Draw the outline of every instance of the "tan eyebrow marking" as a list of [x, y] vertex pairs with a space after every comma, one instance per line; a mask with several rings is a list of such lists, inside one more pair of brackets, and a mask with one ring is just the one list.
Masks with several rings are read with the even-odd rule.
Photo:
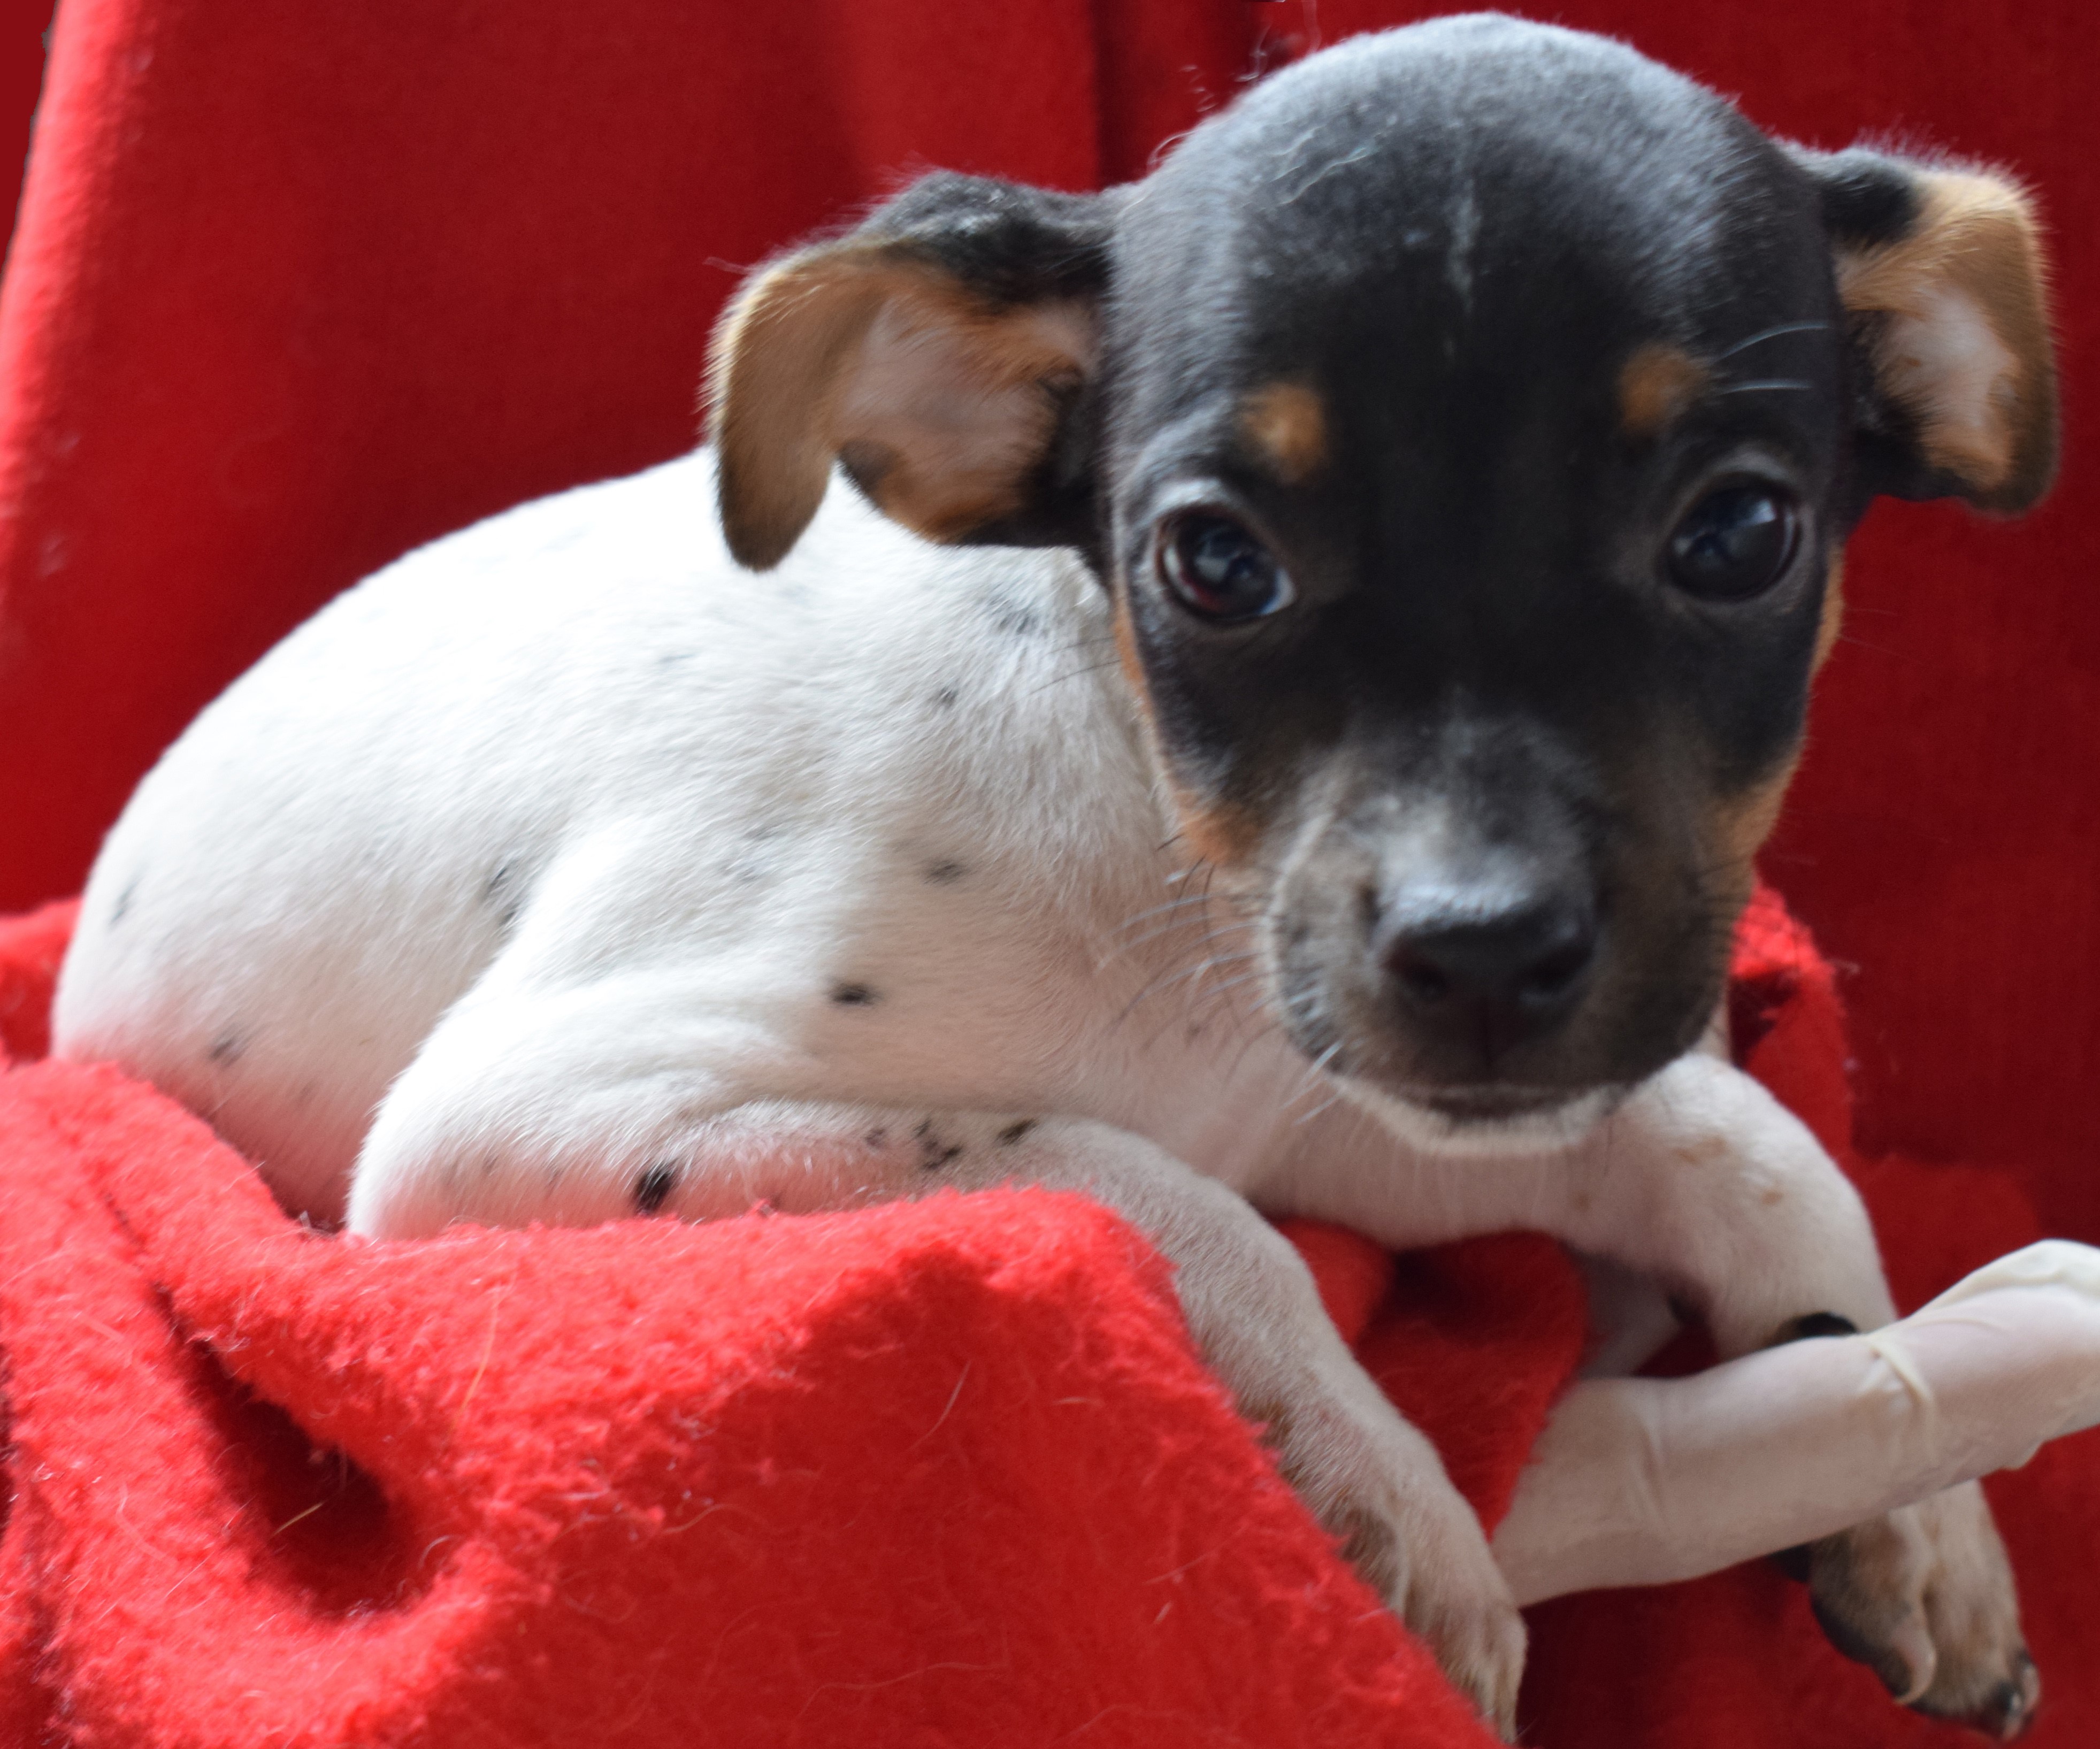
[[1626, 360], [1619, 375], [1618, 389], [1621, 430], [1628, 437], [1651, 438], [1688, 410], [1710, 379], [1707, 368], [1677, 346], [1659, 341], [1642, 345]]
[[1323, 465], [1328, 456], [1327, 421], [1318, 393], [1303, 382], [1286, 380], [1272, 382], [1247, 396], [1239, 415], [1242, 430], [1282, 484], [1299, 485]]

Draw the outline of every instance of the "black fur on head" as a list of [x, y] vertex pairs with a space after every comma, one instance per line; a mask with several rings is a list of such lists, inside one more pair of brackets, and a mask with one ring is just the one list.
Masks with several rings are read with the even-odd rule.
[[836, 457], [880, 507], [936, 539], [1078, 546], [1114, 593], [1120, 639], [1186, 834], [1260, 909], [1276, 1007], [1304, 1050], [1371, 1096], [1459, 1130], [1501, 1126], [1643, 1077], [1694, 1042], [1718, 999], [1734, 921], [1800, 743], [1811, 673], [1835, 631], [1834, 561], [1871, 496], [1956, 494], [1994, 509], [2023, 509], [2045, 487], [2054, 452], [2053, 381], [2033, 225], [2018, 191], [1990, 176], [1862, 152], [1816, 156], [1768, 140], [1723, 100], [1615, 42], [1484, 14], [1356, 39], [1274, 77], [1195, 130], [1145, 182], [1088, 196], [945, 174], [925, 178], [847, 237], [777, 263], [725, 319], [714, 385], [726, 527], [740, 557], [769, 563], [792, 544]]

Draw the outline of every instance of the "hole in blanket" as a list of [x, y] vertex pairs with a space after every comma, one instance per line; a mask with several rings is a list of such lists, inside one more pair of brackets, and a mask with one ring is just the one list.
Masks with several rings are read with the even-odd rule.
[[242, 1547], [258, 1581], [274, 1586], [314, 1615], [338, 1617], [400, 1606], [413, 1601], [435, 1573], [418, 1571], [413, 1537], [369, 1474], [341, 1452], [315, 1446], [285, 1410], [255, 1395], [227, 1372], [208, 1346], [188, 1344], [192, 1390], [213, 1443], [212, 1462], [230, 1509], [223, 1535]]

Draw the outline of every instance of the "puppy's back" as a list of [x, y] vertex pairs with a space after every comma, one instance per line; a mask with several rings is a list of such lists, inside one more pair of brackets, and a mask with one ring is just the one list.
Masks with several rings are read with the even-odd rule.
[[[530, 504], [417, 551], [349, 592], [285, 641], [201, 715], [143, 781], [98, 858], [54, 1009], [56, 1054], [118, 1063], [191, 1106], [258, 1161], [286, 1206], [333, 1216], [375, 1108], [446, 1010], [496, 961], [550, 947], [558, 956], [675, 956], [763, 937], [784, 967], [849, 924], [899, 844], [968, 838], [984, 891], [936, 888], [960, 928], [973, 903], [1000, 910], [995, 870], [1008, 863], [1034, 883], [1070, 865], [1052, 840], [1095, 830], [1099, 816], [1011, 804], [1016, 773], [1073, 765], [1131, 841], [1149, 847], [1157, 828], [1130, 724], [1104, 724], [1112, 681], [1083, 639], [1099, 592], [1066, 556], [932, 549], [837, 488], [792, 562], [760, 577], [733, 565], [713, 525], [712, 460], [705, 452], [644, 474]], [[593, 916], [549, 915], [547, 872], [597, 857]], [[802, 940], [777, 940], [787, 911]]]

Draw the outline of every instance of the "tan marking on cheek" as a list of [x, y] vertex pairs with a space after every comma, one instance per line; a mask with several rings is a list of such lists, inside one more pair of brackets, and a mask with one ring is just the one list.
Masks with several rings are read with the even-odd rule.
[[1747, 901], [1753, 885], [1754, 858], [1777, 822], [1786, 791], [1800, 759], [1798, 747], [1776, 775], [1726, 802], [1716, 804], [1707, 818], [1708, 859], [1716, 870], [1715, 891], [1737, 912]]
[[1665, 342], [1651, 342], [1635, 350], [1621, 369], [1618, 388], [1621, 430], [1627, 437], [1641, 439], [1651, 438], [1685, 412], [1709, 382], [1707, 368], [1677, 346]]
[[1178, 783], [1160, 742], [1125, 597], [1118, 595], [1113, 627], [1121, 667], [1134, 699], [1144, 717], [1156, 762], [1164, 774], [1183, 838], [1201, 856], [1224, 867], [1245, 860], [1260, 843], [1262, 823], [1251, 810], [1232, 803], [1207, 804]]
[[1261, 835], [1261, 821], [1249, 809], [1230, 803], [1207, 805], [1170, 780], [1170, 789], [1185, 840], [1204, 858], [1224, 868], [1246, 861], [1258, 845]]
[[1303, 383], [1285, 381], [1271, 383], [1247, 397], [1240, 414], [1240, 429], [1277, 479], [1285, 485], [1299, 485], [1323, 466], [1329, 455], [1326, 414], [1318, 393]]
[[[1739, 795], [1713, 804], [1706, 818], [1705, 839], [1708, 860], [1717, 870], [1716, 893], [1737, 911], [1747, 902], [1754, 882], [1754, 859], [1776, 824], [1802, 754], [1798, 743], [1775, 774]], [[1842, 619], [1843, 556], [1841, 552], [1830, 561], [1811, 672], [1820, 668], [1836, 643]]]
[[1843, 588], [1844, 557], [1842, 552], [1833, 555], [1828, 570], [1811, 673], [1819, 671], [1829, 655], [1839, 636], [1843, 616]]

